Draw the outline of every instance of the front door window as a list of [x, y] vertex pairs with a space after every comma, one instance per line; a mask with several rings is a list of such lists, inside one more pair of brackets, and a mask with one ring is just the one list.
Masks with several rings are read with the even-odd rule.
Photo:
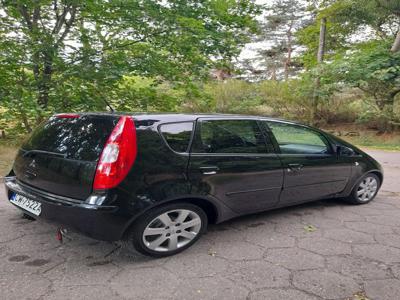
[[272, 122], [267, 122], [268, 125], [276, 139], [282, 154], [330, 154], [330, 148], [328, 143], [322, 135], [317, 132], [302, 126], [284, 123]]

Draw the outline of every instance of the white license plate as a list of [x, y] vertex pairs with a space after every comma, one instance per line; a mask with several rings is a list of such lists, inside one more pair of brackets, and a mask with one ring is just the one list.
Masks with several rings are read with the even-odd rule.
[[17, 194], [13, 194], [10, 199], [10, 202], [20, 207], [37, 216], [39, 216], [41, 212], [41, 203], [30, 199], [24, 196]]

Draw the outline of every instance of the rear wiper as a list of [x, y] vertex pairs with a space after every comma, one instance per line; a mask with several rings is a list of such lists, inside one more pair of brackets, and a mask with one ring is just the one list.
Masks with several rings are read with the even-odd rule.
[[65, 158], [67, 157], [67, 155], [62, 153], [48, 151], [40, 150], [24, 150], [26, 151], [23, 155], [23, 157], [25, 157], [31, 154], [48, 154], [56, 156], [59, 156]]

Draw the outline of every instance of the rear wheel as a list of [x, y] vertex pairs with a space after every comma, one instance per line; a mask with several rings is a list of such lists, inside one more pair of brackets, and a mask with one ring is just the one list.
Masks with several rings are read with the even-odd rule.
[[176, 254], [186, 249], [195, 243], [200, 237], [207, 227], [207, 217], [205, 213], [200, 207], [187, 203], [175, 203], [155, 208], [147, 212], [137, 221], [133, 225], [127, 235], [126, 240], [127, 247], [133, 247], [139, 252], [143, 254], [155, 257], [163, 257]]
[[354, 188], [351, 194], [347, 199], [349, 203], [356, 204], [364, 204], [368, 203], [374, 199], [380, 187], [381, 182], [378, 176], [372, 173], [370, 173], [361, 178]]

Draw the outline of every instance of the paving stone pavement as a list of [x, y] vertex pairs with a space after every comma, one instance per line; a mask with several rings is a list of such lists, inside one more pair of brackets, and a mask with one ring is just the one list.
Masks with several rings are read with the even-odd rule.
[[368, 205], [358, 206], [347, 205], [338, 200], [327, 200], [239, 218], [217, 225], [210, 226], [209, 231], [198, 243], [183, 253], [176, 256], [157, 260], [126, 252], [116, 243], [99, 242], [72, 232], [71, 239], [61, 244], [55, 239], [56, 227], [39, 221], [32, 222], [21, 218], [21, 213], [6, 201], [2, 185], [0, 191], [0, 299], [212, 299], [293, 299], [300, 300], [329, 299], [364, 299], [391, 300], [400, 299], [400, 153], [370, 151], [385, 167], [385, 182], [376, 200]]

